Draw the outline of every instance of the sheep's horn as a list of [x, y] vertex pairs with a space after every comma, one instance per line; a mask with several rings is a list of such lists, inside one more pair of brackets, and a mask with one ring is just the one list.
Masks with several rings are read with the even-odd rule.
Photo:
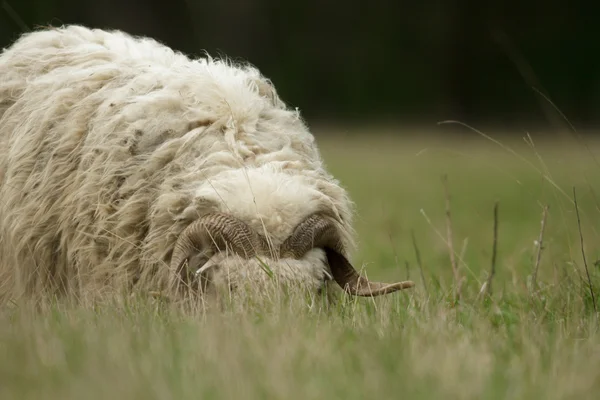
[[415, 286], [413, 281], [406, 281], [390, 284], [370, 281], [359, 274], [352, 265], [343, 255], [343, 245], [337, 229], [333, 221], [324, 215], [314, 213], [298, 225], [291, 236], [282, 244], [280, 251], [282, 257], [291, 256], [297, 258], [301, 257], [312, 248], [324, 248], [329, 266], [334, 279], [347, 293], [357, 296], [379, 296]]
[[224, 250], [228, 248], [235, 253], [246, 258], [251, 258], [258, 252], [268, 247], [266, 241], [254, 231], [245, 223], [238, 219], [229, 215], [218, 213], [214, 213], [202, 217], [191, 224], [180, 234], [173, 251], [170, 267], [175, 276], [184, 277], [183, 263], [193, 255], [200, 254], [206, 250], [213, 251]]
[[349, 293], [356, 296], [369, 296], [373, 297], [388, 294], [396, 291], [414, 287], [415, 285], [413, 281], [402, 281], [390, 284], [386, 283], [370, 281], [367, 278], [360, 276], [348, 260], [340, 253], [330, 248], [324, 247], [332, 274], [337, 283]]

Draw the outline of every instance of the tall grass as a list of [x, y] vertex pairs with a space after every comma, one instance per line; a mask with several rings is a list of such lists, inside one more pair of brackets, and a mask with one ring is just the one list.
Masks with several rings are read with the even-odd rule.
[[[207, 312], [198, 306], [186, 309], [155, 298], [108, 299], [103, 304], [48, 304], [34, 308], [24, 304], [7, 305], [0, 312], [0, 399], [141, 399], [232, 398], [257, 399], [376, 398], [445, 399], [596, 398], [600, 390], [600, 336], [589, 285], [600, 291], [599, 260], [600, 168], [592, 156], [600, 147], [590, 144], [591, 153], [567, 141], [502, 140], [503, 147], [478, 135], [468, 140], [405, 140], [397, 137], [341, 134], [318, 138], [327, 166], [350, 191], [358, 209], [356, 227], [360, 236], [359, 250], [354, 256], [355, 266], [364, 267], [371, 279], [388, 280], [412, 279], [418, 284], [414, 289], [375, 299], [345, 297], [330, 307], [319, 298], [283, 294]], [[494, 204], [498, 202], [496, 269], [491, 296], [481, 289], [490, 273], [494, 235]], [[576, 212], [571, 194], [575, 185], [590, 279], [585, 274]], [[448, 248], [452, 249], [458, 273], [463, 279], [460, 300], [455, 297], [455, 277]], [[452, 247], [447, 240], [447, 205], [452, 209]], [[538, 248], [543, 210], [548, 205], [542, 249]], [[418, 266], [412, 235], [420, 252], [422, 274]], [[446, 174], [446, 189], [439, 179]]]

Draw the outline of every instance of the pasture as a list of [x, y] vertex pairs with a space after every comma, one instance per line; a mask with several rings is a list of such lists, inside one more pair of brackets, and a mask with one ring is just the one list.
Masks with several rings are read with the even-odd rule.
[[[301, 303], [277, 297], [216, 313], [180, 309], [156, 298], [109, 299], [103, 304], [46, 304], [36, 311], [22, 304], [5, 304], [0, 312], [0, 399], [7, 399], [284, 399], [536, 399], [596, 398], [600, 388], [600, 335], [589, 283], [600, 297], [600, 171], [600, 146], [587, 139], [588, 148], [571, 136], [547, 140], [534, 136], [529, 144], [521, 138], [490, 140], [470, 131], [460, 140], [424, 138], [403, 139], [390, 136], [340, 131], [329, 137], [314, 129], [327, 167], [351, 193], [358, 211], [355, 224], [360, 240], [353, 258], [356, 268], [363, 266], [372, 280], [391, 281], [411, 278], [417, 287], [378, 298], [349, 298], [327, 310], [319, 301]], [[584, 264], [577, 213], [572, 199], [575, 185], [589, 279]], [[453, 258], [449, 253], [447, 207], [449, 198]], [[486, 283], [493, 262], [496, 267], [489, 296]], [[460, 297], [457, 301], [453, 261], [460, 281]], [[494, 235], [494, 206], [497, 202], [497, 231]], [[549, 206], [541, 233], [544, 207]]]

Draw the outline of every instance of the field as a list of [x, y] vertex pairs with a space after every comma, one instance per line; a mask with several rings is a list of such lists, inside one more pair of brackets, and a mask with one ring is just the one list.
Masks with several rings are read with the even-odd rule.
[[[471, 131], [460, 140], [424, 138], [402, 139], [384, 135], [359, 135], [342, 131], [333, 136], [317, 136], [327, 165], [351, 193], [357, 208], [356, 227], [361, 240], [353, 259], [357, 267], [364, 267], [371, 279], [400, 281], [408, 276], [417, 283], [414, 289], [375, 299], [347, 299], [331, 309], [303, 302], [273, 301], [219, 313], [202, 313], [171, 308], [157, 300], [119, 300], [99, 306], [50, 306], [42, 313], [7, 305], [0, 313], [0, 399], [7, 399], [255, 399], [394, 399], [543, 399], [596, 399], [600, 390], [600, 332], [589, 285], [595, 290], [596, 303], [600, 294], [599, 243], [600, 198], [600, 147], [590, 141], [587, 147], [570, 136], [549, 141], [535, 136], [531, 144], [519, 137], [495, 142]], [[460, 280], [460, 299], [456, 299], [456, 286], [449, 249], [446, 208], [448, 198], [454, 260]], [[589, 278], [585, 269], [576, 209], [572, 198], [575, 186]], [[494, 241], [497, 247], [490, 295], [486, 290], [493, 258]], [[543, 210], [547, 205], [541, 252], [538, 257]], [[497, 231], [494, 235], [494, 206], [497, 202]]]

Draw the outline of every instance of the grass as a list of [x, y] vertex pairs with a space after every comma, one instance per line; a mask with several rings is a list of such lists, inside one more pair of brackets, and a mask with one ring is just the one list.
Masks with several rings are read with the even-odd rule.
[[[533, 147], [522, 140], [502, 139], [517, 155], [474, 133], [468, 140], [401, 139], [388, 136], [358, 136], [342, 132], [332, 137], [317, 137], [328, 167], [351, 193], [357, 207], [356, 227], [361, 238], [354, 265], [365, 267], [371, 279], [400, 280], [408, 276], [418, 284], [414, 289], [377, 299], [347, 299], [330, 309], [287, 299], [219, 313], [202, 313], [177, 309], [156, 300], [114, 299], [102, 305], [46, 305], [41, 313], [22, 306], [4, 307], [0, 313], [0, 399], [182, 399], [193, 398], [296, 399], [345, 398], [543, 399], [596, 398], [600, 387], [600, 336], [582, 256], [572, 188], [576, 187], [586, 256], [593, 288], [600, 294], [600, 274], [594, 262], [600, 258], [599, 224], [600, 167], [587, 150], [571, 140], [536, 141]], [[454, 298], [454, 275], [448, 250], [444, 174], [450, 201], [453, 241], [458, 274], [464, 279], [460, 302]], [[479, 294], [491, 268], [494, 225], [494, 203], [498, 202], [496, 269], [491, 297]], [[535, 288], [532, 284], [543, 208], [549, 206]], [[422, 276], [411, 238], [413, 233], [422, 259]], [[598, 155], [598, 145], [590, 143], [591, 152]]]

